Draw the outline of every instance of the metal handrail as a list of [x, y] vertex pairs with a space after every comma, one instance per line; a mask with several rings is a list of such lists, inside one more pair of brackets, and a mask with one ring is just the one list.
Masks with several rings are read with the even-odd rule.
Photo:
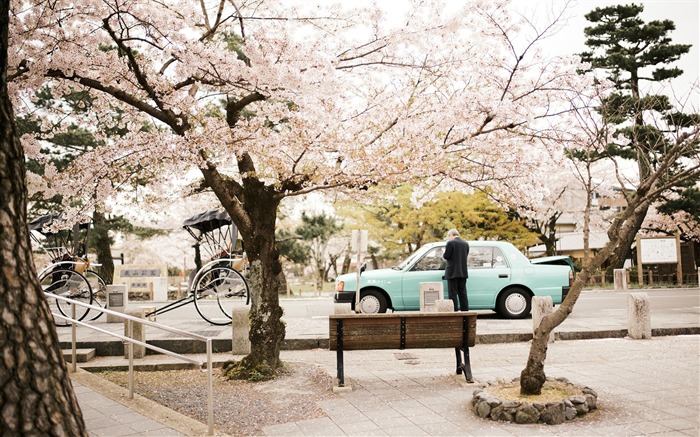
[[[207, 435], [214, 435], [213, 404], [212, 339], [211, 338], [170, 327], [151, 321], [86, 303], [45, 292], [46, 296], [57, 300], [61, 300], [71, 305], [71, 317], [51, 312], [54, 316], [71, 322], [72, 336], [72, 372], [77, 372], [76, 333], [76, 325], [83, 326], [101, 332], [128, 342], [129, 368], [129, 399], [133, 399], [133, 345], [135, 344], [201, 366], [206, 365], [207, 376], [208, 430]], [[188, 337], [206, 343], [206, 352], [207, 358], [206, 363], [177, 353], [130, 338], [133, 334], [133, 326], [134, 322]], [[76, 305], [102, 312], [127, 320], [127, 336], [111, 332], [76, 319], [75, 309]]]

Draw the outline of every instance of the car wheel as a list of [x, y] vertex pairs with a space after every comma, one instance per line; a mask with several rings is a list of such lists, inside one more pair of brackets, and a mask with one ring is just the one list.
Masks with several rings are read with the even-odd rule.
[[387, 304], [386, 299], [382, 293], [376, 290], [369, 290], [361, 293], [361, 298], [359, 304], [360, 312], [364, 314], [372, 314], [385, 313], [387, 309]]
[[519, 288], [514, 288], [505, 292], [500, 295], [497, 304], [497, 311], [503, 316], [510, 319], [521, 319], [527, 317], [531, 311], [531, 295], [526, 291]]

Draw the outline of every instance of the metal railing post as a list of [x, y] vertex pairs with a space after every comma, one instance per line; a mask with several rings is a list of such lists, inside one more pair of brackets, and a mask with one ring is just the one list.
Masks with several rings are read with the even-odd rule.
[[[128, 386], [129, 390], [129, 399], [134, 399], [133, 386], [133, 342], [129, 340], [128, 344], [129, 366]], [[133, 322], [129, 319], [127, 322], [127, 336], [133, 339]]]
[[208, 402], [208, 435], [214, 435], [214, 424], [213, 401], [213, 383], [212, 360], [212, 341], [210, 337], [206, 342], [207, 358], [207, 380]]
[[[129, 343], [128, 348], [129, 372], [128, 383], [129, 399], [134, 400], [134, 390], [133, 375], [134, 371], [133, 358], [133, 347], [136, 345], [195, 364], [202, 370], [205, 364], [202, 359], [194, 359], [133, 338], [133, 323], [137, 322], [173, 333], [182, 335], [196, 340], [205, 342], [207, 358], [206, 366], [208, 375], [207, 382], [208, 402], [208, 428], [207, 435], [214, 435], [213, 385], [213, 364], [212, 359], [213, 351], [212, 338], [207, 337], [157, 323], [152, 321], [134, 318], [134, 316], [77, 301], [50, 293], [44, 292], [46, 296], [56, 300], [65, 302], [71, 305], [71, 318], [64, 314], [52, 313], [53, 316], [71, 322], [72, 328], [73, 372], [77, 371], [77, 351], [76, 346], [77, 342], [76, 327], [83, 326], [90, 329], [122, 340]], [[124, 335], [112, 332], [76, 319], [76, 305], [122, 318], [127, 321], [126, 330]]]
[[[77, 325], [73, 322], [71, 322], [72, 347], [71, 355], [72, 359], [71, 372], [73, 373], [77, 372], [77, 351], [76, 347], [77, 341], [76, 342], [77, 332]], [[74, 321], [76, 318], [76, 305], [73, 303], [71, 303], [71, 317]]]

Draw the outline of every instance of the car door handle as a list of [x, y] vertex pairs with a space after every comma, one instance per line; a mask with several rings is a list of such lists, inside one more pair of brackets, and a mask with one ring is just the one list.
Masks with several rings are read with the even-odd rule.
[[499, 278], [508, 278], [508, 274], [499, 274]]

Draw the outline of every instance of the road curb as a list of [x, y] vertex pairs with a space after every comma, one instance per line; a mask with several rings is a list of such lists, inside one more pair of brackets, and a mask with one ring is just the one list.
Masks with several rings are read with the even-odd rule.
[[[201, 354], [206, 353], [203, 343], [185, 339], [158, 339], [147, 341], [147, 343], [181, 354]], [[584, 340], [610, 338], [623, 338], [627, 336], [627, 329], [616, 329], [614, 330], [580, 331], [555, 332], [555, 339], [563, 341], [574, 340]], [[476, 334], [476, 344], [512, 343], [525, 342], [532, 340], [532, 333], [490, 333], [490, 334]], [[119, 341], [104, 341], [102, 342], [78, 342], [76, 347], [82, 349], [95, 348], [97, 356], [101, 357], [116, 356], [123, 356], [123, 343]], [[304, 338], [302, 339], [285, 339], [282, 344], [281, 350], [292, 350], [329, 349], [329, 338]], [[652, 337], [683, 335], [700, 335], [700, 326], [690, 326], [688, 327], [662, 328], [652, 329]], [[223, 339], [213, 339], [213, 353], [226, 353], [231, 352], [231, 340]], [[60, 342], [62, 349], [71, 349], [71, 342]], [[151, 355], [157, 353], [147, 350], [147, 354]]]

